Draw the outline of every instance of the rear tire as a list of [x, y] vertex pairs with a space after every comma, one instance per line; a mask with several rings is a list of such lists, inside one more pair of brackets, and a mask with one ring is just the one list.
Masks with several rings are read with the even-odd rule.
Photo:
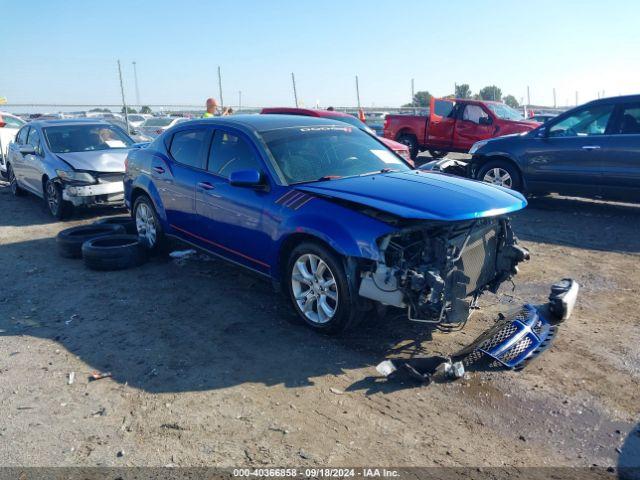
[[346, 274], [344, 265], [341, 258], [326, 248], [316, 243], [306, 242], [294, 248], [289, 257], [285, 273], [285, 282], [291, 301], [299, 319], [314, 331], [327, 334], [337, 334], [356, 324], [362, 314], [358, 304], [357, 294], [352, 287]]
[[121, 234], [125, 233], [124, 227], [120, 225], [84, 225], [76, 227], [68, 228], [58, 233], [56, 240], [58, 252], [63, 258], [80, 258], [82, 255], [82, 244], [86, 241], [91, 239], [108, 235]]
[[492, 184], [501, 186], [515, 190], [521, 191], [522, 187], [522, 181], [520, 173], [517, 168], [510, 162], [503, 160], [493, 160], [484, 164], [478, 171], [476, 178], [479, 180]]
[[141, 195], [135, 200], [132, 213], [136, 227], [136, 232], [142, 244], [152, 253], [159, 253], [165, 250], [167, 243], [159, 218], [152, 201], [147, 195]]
[[139, 237], [135, 235], [118, 234], [120, 235], [109, 235], [95, 238], [85, 241], [82, 246], [82, 254], [84, 263], [86, 267], [93, 270], [108, 271], [121, 270], [141, 265], [144, 263], [147, 257], [147, 251], [144, 245], [139, 241]]
[[415, 135], [411, 134], [401, 134], [397, 139], [398, 142], [406, 145], [409, 149], [410, 156], [414, 161], [417, 156], [419, 152], [417, 139]]
[[18, 184], [17, 178], [15, 176], [12, 165], [7, 165], [7, 173], [9, 178], [10, 186], [12, 194], [16, 197], [23, 196], [26, 194], [26, 191], [21, 188]]

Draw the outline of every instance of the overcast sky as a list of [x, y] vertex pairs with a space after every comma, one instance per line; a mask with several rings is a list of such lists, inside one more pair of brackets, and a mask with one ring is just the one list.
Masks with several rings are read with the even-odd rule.
[[469, 83], [474, 92], [492, 83], [521, 101], [530, 85], [532, 104], [552, 104], [555, 86], [558, 104], [574, 103], [577, 89], [580, 103], [595, 98], [602, 89], [607, 96], [640, 92], [640, 1], [628, 0], [537, 1], [313, 0], [149, 0], [63, 0], [0, 0], [2, 39], [0, 43], [0, 94], [13, 103], [118, 103], [120, 99], [116, 60], [123, 62], [125, 87], [129, 103], [135, 103], [132, 60], [137, 62], [141, 102], [145, 104], [201, 104], [208, 95], [218, 97], [217, 66], [222, 66], [224, 103], [238, 104], [238, 90], [242, 91], [244, 106], [292, 105], [291, 71], [296, 73], [299, 97], [305, 105], [356, 105], [355, 75], [359, 74], [362, 103], [366, 106], [397, 106], [410, 100], [411, 79], [415, 77], [415, 88], [440, 96], [452, 93], [455, 83]]

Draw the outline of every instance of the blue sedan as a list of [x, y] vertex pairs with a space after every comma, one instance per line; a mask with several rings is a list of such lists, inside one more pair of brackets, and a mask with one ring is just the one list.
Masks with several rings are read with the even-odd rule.
[[526, 206], [525, 198], [515, 191], [461, 178], [415, 170], [374, 136], [335, 120], [286, 115], [258, 115], [205, 119], [183, 123], [164, 132], [146, 148], [129, 152], [124, 180], [125, 201], [136, 221], [138, 233], [151, 250], [159, 250], [170, 235], [272, 279], [286, 291], [300, 319], [315, 330], [334, 334], [353, 324], [378, 303], [406, 309], [409, 319], [428, 323], [445, 330], [459, 328], [466, 322], [472, 302], [486, 289], [494, 290], [516, 272], [516, 264], [529, 257], [527, 251], [518, 245], [506, 215]]

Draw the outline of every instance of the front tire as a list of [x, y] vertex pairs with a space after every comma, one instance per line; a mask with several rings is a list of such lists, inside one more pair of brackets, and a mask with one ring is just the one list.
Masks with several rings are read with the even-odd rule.
[[520, 173], [516, 167], [508, 161], [500, 160], [492, 160], [483, 165], [478, 171], [477, 179], [488, 183], [519, 191], [522, 189], [522, 181]]
[[305, 242], [294, 248], [289, 257], [286, 272], [286, 282], [290, 298], [298, 317], [309, 327], [315, 331], [328, 334], [338, 334], [357, 322], [360, 315], [355, 292], [353, 292], [345, 271], [344, 265], [341, 259], [328, 249], [318, 244], [310, 242]]
[[137, 234], [142, 244], [152, 253], [158, 253], [164, 249], [166, 241], [158, 215], [152, 202], [149, 197], [145, 195], [141, 195], [135, 200], [133, 210], [133, 217], [135, 221]]
[[73, 206], [70, 202], [63, 200], [62, 189], [58, 183], [48, 179], [45, 184], [44, 193], [44, 199], [48, 207], [51, 214], [56, 218], [60, 220], [70, 217], [73, 211]]

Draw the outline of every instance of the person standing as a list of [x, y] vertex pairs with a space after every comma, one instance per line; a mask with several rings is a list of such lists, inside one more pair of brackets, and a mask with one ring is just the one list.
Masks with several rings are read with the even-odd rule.
[[206, 111], [203, 115], [202, 118], [208, 118], [213, 117], [218, 115], [218, 106], [216, 100], [213, 98], [208, 98], [206, 101]]

